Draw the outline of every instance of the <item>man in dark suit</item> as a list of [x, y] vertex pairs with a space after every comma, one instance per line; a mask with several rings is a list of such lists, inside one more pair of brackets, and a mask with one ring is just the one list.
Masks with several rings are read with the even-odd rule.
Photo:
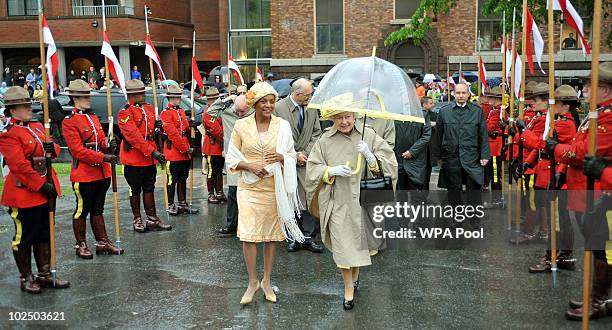
[[321, 130], [318, 113], [312, 110], [306, 112], [306, 108], [314, 91], [311, 82], [303, 78], [299, 78], [292, 83], [292, 91], [289, 96], [277, 102], [275, 109], [275, 114], [289, 122], [291, 127], [297, 154], [297, 164], [298, 186], [300, 200], [305, 208], [302, 211], [302, 216], [298, 219], [298, 223], [305, 237], [309, 237], [304, 243], [292, 242], [288, 245], [288, 252], [294, 252], [302, 248], [318, 253], [323, 252], [323, 247], [315, 242], [316, 235], [320, 232], [319, 223], [312, 218], [308, 212], [306, 196], [304, 187], [305, 181], [306, 162], [308, 158], [309, 153], [321, 134]]
[[469, 102], [470, 92], [469, 86], [464, 83], [458, 83], [455, 88], [455, 102], [444, 106], [439, 112], [436, 123], [436, 133], [437, 143], [433, 146], [435, 159], [440, 159], [441, 165], [438, 187], [448, 189], [448, 202], [452, 205], [462, 204], [461, 196], [462, 184], [465, 183], [468, 193], [468, 204], [473, 205], [481, 204], [481, 189], [484, 182], [484, 168], [490, 159], [490, 153], [486, 123], [483, 110], [476, 104]]

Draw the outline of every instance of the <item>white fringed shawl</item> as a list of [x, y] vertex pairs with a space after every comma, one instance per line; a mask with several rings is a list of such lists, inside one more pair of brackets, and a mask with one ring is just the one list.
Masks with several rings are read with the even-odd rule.
[[[284, 165], [278, 162], [270, 164], [264, 167], [269, 174], [265, 177], [275, 176], [275, 188], [277, 211], [281, 221], [281, 228], [286, 239], [289, 241], [305, 242], [305, 238], [297, 223], [296, 214], [298, 215], [302, 207], [298, 195], [298, 187], [296, 165], [296, 153], [294, 149], [294, 143], [291, 128], [287, 120], [280, 119], [279, 131], [277, 135], [276, 152], [284, 156]], [[232, 142], [228, 148], [227, 161], [230, 168], [235, 168], [239, 162], [247, 160], [239, 149]], [[241, 171], [241, 175], [244, 182], [248, 184], [253, 184], [261, 180], [258, 176], [248, 171]]]

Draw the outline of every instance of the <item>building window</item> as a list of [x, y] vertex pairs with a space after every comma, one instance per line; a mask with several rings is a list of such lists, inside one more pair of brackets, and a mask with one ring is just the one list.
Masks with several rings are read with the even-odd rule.
[[271, 27], [270, 20], [270, 0], [230, 0], [230, 29], [241, 29], [239, 30], [248, 29], [263, 29]]
[[416, 11], [417, 8], [419, 7], [420, 1], [406, 0], [395, 0], [395, 19], [410, 19]]
[[343, 31], [343, 0], [316, 0], [316, 53], [320, 54], [343, 53], [344, 48]]
[[502, 41], [502, 17], [490, 16], [483, 16], [482, 9], [486, 0], [479, 0], [478, 29], [478, 36], [477, 51], [482, 51], [500, 50]]
[[34, 16], [38, 15], [37, 0], [8, 0], [8, 16]]
[[[270, 0], [229, 0], [229, 42], [230, 52], [239, 66], [245, 80], [250, 81], [254, 80], [255, 74], [255, 62], [263, 70], [268, 70], [270, 59], [272, 56], [271, 37], [270, 6]], [[228, 78], [224, 76], [224, 82]]]

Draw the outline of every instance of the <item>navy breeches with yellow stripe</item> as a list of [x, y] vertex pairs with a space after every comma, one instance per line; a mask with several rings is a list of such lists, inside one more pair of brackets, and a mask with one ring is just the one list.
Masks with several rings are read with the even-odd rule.
[[41, 205], [29, 208], [9, 208], [9, 213], [14, 223], [15, 229], [15, 234], [12, 241], [12, 250], [15, 251], [29, 247], [36, 243], [45, 243], [49, 242], [50, 235], [49, 226], [49, 207], [47, 203]]
[[90, 182], [73, 182], [73, 188], [75, 195], [77, 204], [76, 209], [73, 215], [73, 219], [85, 218], [89, 215], [95, 216], [96, 215], [102, 215], [104, 211], [104, 207], [106, 194], [110, 186], [111, 178]]

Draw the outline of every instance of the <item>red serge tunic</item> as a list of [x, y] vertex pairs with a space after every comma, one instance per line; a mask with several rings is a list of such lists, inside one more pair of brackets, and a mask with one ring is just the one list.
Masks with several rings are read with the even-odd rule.
[[179, 107], [175, 107], [169, 104], [167, 108], [161, 112], [160, 119], [162, 120], [164, 133], [167, 135], [167, 139], [171, 142], [169, 148], [167, 142], [164, 146], [164, 153], [168, 161], [179, 161], [190, 160], [190, 155], [186, 153], [190, 147], [188, 136], [190, 132], [190, 127], [184, 110]]
[[[536, 163], [539, 155], [538, 149], [540, 145], [539, 140], [544, 141], [542, 137], [546, 127], [546, 109], [544, 109], [535, 113], [530, 122], [527, 123], [527, 126], [521, 137], [523, 141], [524, 153], [524, 157], [523, 161], [533, 165]], [[536, 173], [535, 167], [526, 170], [524, 173], [528, 175]], [[538, 141], [538, 136], [540, 137]]]
[[[28, 208], [42, 205], [48, 202], [48, 195], [39, 191], [47, 180], [46, 175], [39, 174], [33, 167], [31, 161], [33, 157], [44, 157], [43, 143], [45, 138], [43, 124], [36, 122], [23, 123], [11, 118], [11, 124], [0, 133], [0, 151], [4, 156], [5, 161], [8, 166], [10, 171], [6, 179], [2, 195], [2, 205], [15, 208]], [[59, 181], [54, 170], [51, 171], [58, 196], [61, 194]], [[59, 156], [60, 150], [59, 145], [55, 144], [55, 151]]]
[[[73, 159], [72, 167], [69, 179], [73, 182], [90, 182], [102, 180], [111, 176], [111, 169], [110, 164], [103, 162], [104, 152], [107, 150], [106, 145], [106, 137], [98, 116], [92, 113], [83, 113], [75, 108], [72, 115], [65, 118], [62, 123], [63, 134]], [[85, 144], [92, 144], [90, 147]]]
[[[572, 141], [565, 144], [559, 144], [555, 150], [555, 159], [564, 164], [567, 164], [567, 174], [568, 200], [567, 209], [576, 212], [584, 212], [586, 209], [586, 177], [583, 171], [583, 161], [588, 149], [588, 121], [586, 118], [579, 128], [577, 133]], [[612, 140], [610, 135], [612, 131], [612, 99], [601, 104], [598, 113], [597, 128], [597, 149], [596, 154], [600, 157], [612, 157]], [[597, 181], [595, 183], [595, 190], [599, 190], [599, 185]], [[597, 198], [597, 192], [594, 197]]]
[[209, 115], [206, 110], [203, 115], [203, 121], [204, 129], [211, 134], [214, 138], [214, 142], [213, 144], [209, 135], [210, 134], [204, 134], [202, 141], [202, 154], [212, 156], [221, 156], [223, 153], [223, 126], [221, 118], [215, 118]]
[[[124, 138], [121, 144], [120, 153], [120, 161], [125, 165], [142, 167], [156, 165], [157, 161], [153, 159], [151, 155], [157, 148], [154, 140], [155, 122], [155, 112], [153, 106], [149, 104], [142, 105], [130, 102], [118, 113], [118, 125]], [[129, 150], [126, 141], [131, 147]]]
[[501, 155], [502, 139], [502, 134], [500, 125], [501, 123], [500, 113], [501, 111], [501, 104], [498, 104], [491, 109], [488, 114], [487, 119], [487, 130], [489, 137], [489, 143], [491, 156], [498, 157]]
[[[533, 148], [532, 155], [526, 160], [532, 164], [534, 159], [533, 153], [539, 153], [539, 160], [535, 168], [534, 168], [536, 176], [535, 186], [542, 189], [547, 189], [550, 181], [550, 162], [546, 153], [546, 142], [542, 138], [543, 132], [538, 134], [533, 131], [526, 130], [523, 134], [524, 143]], [[573, 117], [569, 112], [555, 119], [555, 129], [559, 143], [568, 143], [572, 141], [576, 133], [575, 123], [574, 122]], [[556, 168], [556, 172], [565, 172], [565, 165], [559, 165], [559, 160], [556, 158], [557, 163]], [[541, 116], [544, 118], [544, 127], [545, 125], [545, 116]]]

